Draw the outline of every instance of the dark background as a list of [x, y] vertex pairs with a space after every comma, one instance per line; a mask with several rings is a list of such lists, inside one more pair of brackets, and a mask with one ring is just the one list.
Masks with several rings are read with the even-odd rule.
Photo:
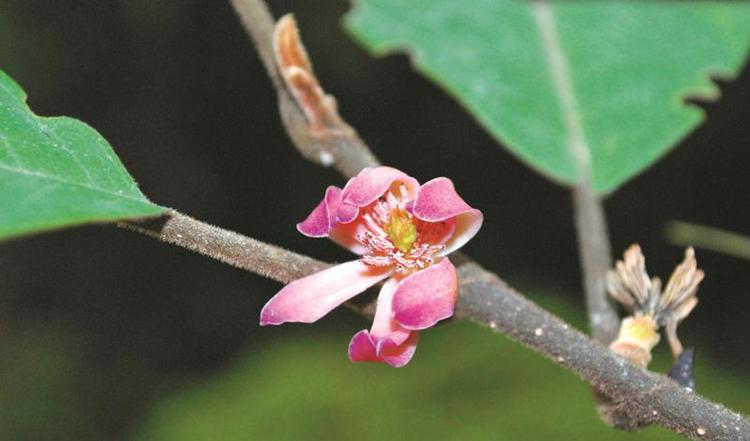
[[[326, 185], [344, 183], [335, 171], [322, 169], [303, 160], [292, 147], [279, 122], [274, 93], [252, 46], [225, 0], [50, 1], [0, 0], [0, 66], [27, 91], [31, 108], [40, 115], [69, 115], [83, 120], [104, 134], [149, 199], [208, 222], [329, 261], [350, 258], [328, 242], [305, 239], [293, 227], [319, 200]], [[261, 306], [280, 285], [136, 234], [106, 226], [89, 226], [0, 243], [0, 373], [16, 370], [21, 376], [0, 378], [0, 402], [29, 402], [56, 391], [36, 384], [56, 384], [54, 378], [23, 377], [30, 367], [57, 361], [25, 352], [31, 342], [74, 352], [74, 363], [64, 368], [76, 374], [75, 395], [84, 396], [82, 409], [70, 409], [58, 416], [114, 438], [122, 436], [151, 400], [189, 376], [210, 374], [228, 362], [240, 348], [263, 348], [264, 342], [287, 329], [260, 330], [256, 324]], [[412, 71], [404, 55], [373, 59], [347, 36], [340, 25], [347, 1], [271, 1], [276, 16], [293, 10], [323, 86], [338, 99], [342, 114], [359, 132], [383, 162], [402, 169], [421, 180], [443, 175], [452, 177], [464, 199], [485, 212], [486, 225], [466, 249], [472, 256], [516, 286], [536, 292], [568, 293], [580, 306], [581, 286], [569, 191], [537, 175], [503, 149], [459, 106], [434, 85]], [[707, 110], [707, 120], [664, 159], [608, 197], [606, 207], [614, 253], [619, 256], [629, 243], [640, 242], [646, 254], [649, 271], [666, 279], [683, 252], [665, 241], [664, 225], [672, 219], [688, 220], [747, 234], [750, 223], [749, 197], [750, 73], [746, 68], [735, 82], [720, 82], [721, 101], [699, 104]], [[710, 357], [733, 371], [750, 368], [748, 311], [750, 307], [750, 262], [698, 249], [698, 262], [708, 275], [700, 290], [701, 304], [679, 331], [684, 343], [698, 346], [698, 356]], [[361, 318], [340, 310], [336, 319], [315, 327], [364, 326]]]

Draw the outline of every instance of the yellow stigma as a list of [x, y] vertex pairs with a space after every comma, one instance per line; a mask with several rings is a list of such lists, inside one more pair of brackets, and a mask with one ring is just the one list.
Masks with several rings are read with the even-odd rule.
[[399, 249], [401, 252], [406, 253], [410, 251], [418, 236], [416, 227], [412, 221], [410, 215], [402, 209], [396, 208], [391, 213], [390, 221], [385, 227], [388, 237], [395, 247]]

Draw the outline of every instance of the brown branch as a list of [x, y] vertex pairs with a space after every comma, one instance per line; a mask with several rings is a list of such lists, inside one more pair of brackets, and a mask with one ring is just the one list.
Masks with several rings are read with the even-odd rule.
[[118, 226], [141, 233], [168, 243], [179, 246], [239, 268], [282, 283], [287, 283], [326, 268], [331, 265], [306, 256], [302, 256], [277, 246], [272, 245], [217, 227], [204, 223], [170, 209], [167, 214], [161, 217], [142, 220], [121, 222]]
[[[326, 167], [332, 163], [343, 176], [352, 177], [365, 167], [378, 166], [379, 162], [353, 128], [340, 118], [335, 107], [328, 109], [333, 115], [322, 115], [317, 118], [333, 121], [322, 129], [311, 128], [311, 122], [290, 90], [289, 83], [284, 81], [279, 71], [277, 60], [283, 58], [282, 69], [293, 63], [303, 69], [310, 69], [310, 75], [314, 76], [293, 22], [281, 26], [286, 17], [280, 20], [280, 28], [287, 27], [285, 34], [292, 34], [297, 45], [288, 43], [283, 46], [288, 50], [279, 50], [279, 45], [274, 45], [274, 20], [263, 0], [230, 0], [244, 27], [254, 43], [278, 94], [280, 114], [286, 130], [298, 150], [307, 158]], [[573, 191], [576, 211], [576, 223], [581, 253], [580, 257], [584, 276], [584, 285], [592, 332], [596, 340], [607, 343], [616, 337], [619, 320], [618, 316], [606, 293], [605, 275], [611, 264], [611, 256], [601, 200], [592, 192], [590, 184], [585, 183]], [[299, 52], [303, 54], [304, 62], [299, 62]], [[334, 103], [333, 97], [325, 96]], [[290, 25], [294, 27], [293, 32], [289, 30]], [[282, 57], [288, 54], [287, 60]]]
[[[670, 380], [633, 366], [508, 288], [498, 277], [484, 270], [465, 256], [453, 254], [461, 264], [462, 280], [457, 315], [486, 324], [497, 331], [505, 333], [536, 351], [573, 370], [589, 382], [607, 403], [605, 418], [618, 427], [631, 429], [655, 422], [698, 439], [741, 439], [748, 423], [735, 414], [696, 396], [690, 395]], [[272, 39], [269, 30], [274, 27], [272, 17], [263, 0], [230, 0], [252, 38], [277, 91], [282, 120], [297, 149], [307, 158], [326, 166], [333, 164], [345, 177], [351, 177], [365, 167], [378, 165], [378, 161], [352, 128], [338, 115], [334, 98], [325, 94], [315, 77], [293, 20], [289, 15], [279, 21]], [[611, 256], [601, 200], [593, 191], [588, 173], [582, 173], [581, 183], [574, 191], [582, 264], [593, 335], [602, 342], [610, 342], [616, 334], [619, 320], [615, 310], [606, 295], [604, 277], [611, 264]], [[571, 136], [571, 147], [578, 159], [587, 159], [580, 155], [582, 146], [577, 144], [583, 136]], [[727, 424], [736, 418], [737, 424], [733, 433]], [[470, 282], [483, 286], [473, 294]], [[653, 406], [651, 402], [664, 402], [659, 406]], [[561, 339], [548, 337], [560, 334]]]
[[[227, 230], [207, 224], [170, 209], [166, 215], [160, 217], [120, 222], [119, 226], [195, 252], [230, 265], [285, 284], [308, 275], [332, 266], [327, 263]], [[346, 302], [347, 307], [366, 316], [373, 316], [375, 306], [361, 301]]]
[[456, 316], [482, 323], [576, 373], [613, 403], [615, 414], [626, 417], [626, 421], [618, 421], [619, 425], [628, 428], [636, 428], [644, 423], [656, 423], [695, 439], [736, 440], [750, 440], [750, 421], [718, 404], [713, 403], [680, 386], [665, 376], [655, 374], [633, 365], [516, 292], [497, 277], [472, 262], [460, 267], [460, 293]]
[[[475, 263], [469, 262], [459, 266], [459, 298], [455, 316], [483, 324], [505, 335], [575, 373], [613, 401], [619, 414], [626, 415], [629, 421], [657, 423], [695, 439], [737, 441], [750, 439], [750, 421], [716, 403], [711, 402], [681, 387], [666, 377], [649, 372], [633, 365], [516, 292], [495, 275], [487, 271]], [[123, 227], [202, 254], [248, 271], [285, 283], [326, 268], [329, 264], [229, 231], [206, 224], [171, 210], [166, 216], [154, 220], [122, 222]]]

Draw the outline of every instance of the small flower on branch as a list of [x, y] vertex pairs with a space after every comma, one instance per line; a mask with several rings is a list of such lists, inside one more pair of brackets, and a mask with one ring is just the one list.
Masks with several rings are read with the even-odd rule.
[[663, 292], [660, 278], [650, 278], [645, 268], [645, 259], [638, 245], [632, 245], [624, 254], [624, 260], [616, 262], [616, 268], [608, 273], [607, 278], [609, 294], [633, 314], [622, 320], [618, 338], [610, 345], [611, 349], [635, 363], [644, 367], [651, 361], [651, 349], [659, 342], [658, 328], [663, 326], [675, 360], [684, 351], [676, 333], [677, 325], [691, 312], [698, 302], [696, 295], [699, 283], [704, 279], [704, 272], [698, 268], [693, 248], [686, 249], [684, 261], [677, 266]]
[[365, 168], [342, 189], [334, 186], [328, 187], [324, 198], [306, 219], [297, 225], [299, 232], [310, 237], [327, 237], [361, 257], [357, 260], [341, 264], [288, 284], [266, 304], [261, 313], [260, 325], [276, 325], [288, 322], [313, 323], [339, 305], [381, 281], [387, 279], [381, 288], [371, 329], [358, 332], [349, 344], [349, 356], [352, 361], [384, 362], [396, 368], [408, 364], [415, 351], [419, 332], [453, 315], [458, 289], [456, 269], [446, 256], [463, 245], [477, 233], [483, 221], [483, 213], [471, 207], [458, 195], [449, 179], [440, 177], [421, 185], [413, 178], [398, 170], [388, 167]]

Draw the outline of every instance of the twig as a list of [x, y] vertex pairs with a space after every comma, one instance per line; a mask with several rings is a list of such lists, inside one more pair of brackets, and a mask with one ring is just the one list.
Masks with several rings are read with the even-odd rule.
[[513, 290], [499, 278], [472, 262], [459, 267], [460, 293], [456, 316], [484, 324], [574, 372], [611, 401], [614, 413], [626, 419], [617, 422], [620, 427], [634, 429], [645, 423], [656, 423], [695, 439], [750, 440], [750, 421], [718, 404], [713, 403], [681, 386], [664, 376], [652, 373], [631, 364]]
[[[166, 215], [156, 218], [118, 222], [119, 227], [140, 233], [195, 252], [236, 267], [285, 284], [308, 275], [329, 268], [331, 264], [300, 255], [285, 249], [217, 227], [202, 222], [171, 209]], [[344, 304], [354, 311], [366, 316], [374, 315], [374, 302], [368, 302], [363, 299], [358, 299]]]
[[[719, 405], [686, 390], [666, 377], [646, 371], [633, 365], [516, 292], [495, 275], [472, 262], [459, 266], [459, 300], [456, 311], [456, 317], [472, 320], [505, 335], [575, 373], [614, 402], [619, 414], [628, 415], [628, 421], [657, 423], [695, 439], [737, 441], [750, 439], [750, 421]], [[328, 264], [239, 234], [206, 224], [171, 210], [166, 216], [154, 220], [122, 223], [123, 227], [202, 254], [240, 268], [284, 283], [326, 268]]]
[[326, 268], [331, 265], [245, 236], [204, 223], [170, 209], [167, 214], [161, 217], [136, 221], [120, 222], [118, 226], [141, 233], [171, 244], [179, 246], [239, 268], [282, 283], [287, 283]]
[[[665, 377], [653, 374], [631, 365], [513, 291], [496, 276], [484, 270], [465, 256], [455, 255], [462, 277], [457, 316], [486, 324], [498, 332], [502, 332], [553, 360], [573, 370], [589, 382], [609, 402], [609, 408], [617, 426], [631, 429], [655, 422], [697, 439], [741, 439], [750, 427], [740, 416], [696, 396], [684, 396], [687, 392]], [[301, 44], [285, 60], [284, 49], [276, 45], [275, 60], [268, 46], [269, 39], [254, 36], [273, 26], [273, 20], [263, 0], [230, 0], [242, 19], [242, 23], [256, 44], [279, 95], [279, 108], [286, 128], [299, 151], [306, 157], [324, 165], [334, 164], [344, 176], [351, 177], [364, 167], [379, 165], [377, 160], [355, 132], [338, 115], [334, 106], [322, 102], [324, 94], [312, 72]], [[581, 190], [573, 192], [580, 207], [577, 223], [580, 237], [596, 239], [581, 244], [583, 264], [590, 307], [593, 333], [603, 342], [611, 341], [616, 334], [618, 318], [606, 295], [604, 277], [611, 263], [608, 239], [601, 201], [592, 191], [587, 167], [583, 167]], [[300, 84], [286, 76], [297, 72], [284, 71], [290, 63], [307, 72], [310, 77]], [[286, 31], [285, 36], [298, 39], [295, 26], [292, 32]], [[316, 121], [333, 121], [333, 124], [321, 124], [326, 129], [321, 131]], [[291, 20], [281, 19], [276, 32]], [[572, 147], [582, 147], [576, 144], [581, 138], [572, 137]], [[730, 431], [729, 421], [736, 421], [735, 432]], [[307, 104], [311, 95], [316, 101], [316, 105]], [[533, 334], [527, 332], [533, 324], [546, 325], [533, 327]], [[482, 287], [472, 291], [472, 283]], [[323, 112], [309, 117], [311, 112]], [[549, 335], [563, 337], [561, 341]]]
[[566, 145], [578, 172], [578, 183], [573, 189], [573, 197], [580, 258], [584, 281], [584, 290], [592, 335], [595, 340], [607, 344], [616, 338], [619, 324], [619, 318], [615, 308], [608, 298], [606, 288], [606, 274], [612, 265], [611, 252], [602, 202], [600, 198], [593, 190], [590, 168], [590, 150], [584, 133], [579, 110], [566, 60], [559, 42], [555, 21], [549, 5], [546, 1], [536, 1], [532, 6], [536, 24], [541, 36], [541, 41], [550, 69], [550, 76], [558, 97], [567, 135]]
[[673, 244], [683, 246], [692, 246], [722, 253], [736, 257], [750, 260], [750, 238], [737, 233], [730, 232], [713, 227], [704, 226], [680, 221], [672, 221], [667, 225], [666, 232], [667, 240]]

